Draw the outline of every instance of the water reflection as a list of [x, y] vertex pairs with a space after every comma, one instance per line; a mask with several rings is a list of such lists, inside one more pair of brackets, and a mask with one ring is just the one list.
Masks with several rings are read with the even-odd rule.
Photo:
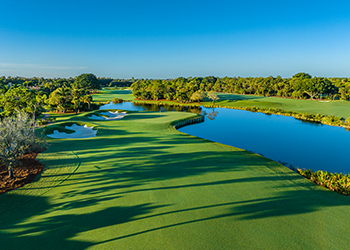
[[189, 112], [199, 114], [203, 113], [202, 112], [202, 107], [183, 106], [171, 105], [161, 104], [163, 105], [153, 104], [144, 104], [135, 102], [135, 103], [130, 102], [126, 102], [115, 104], [111, 102], [107, 104], [100, 107], [100, 109], [104, 110], [107, 109], [122, 109], [132, 111], [141, 111], [145, 110], [150, 111], [161, 111], [159, 112], [166, 111], [172, 111]]
[[213, 107], [211, 112], [207, 113], [205, 111], [201, 112], [206, 114], [205, 115], [208, 119], [212, 121], [215, 120], [215, 119], [219, 113], [220, 112], [216, 111], [215, 110]]

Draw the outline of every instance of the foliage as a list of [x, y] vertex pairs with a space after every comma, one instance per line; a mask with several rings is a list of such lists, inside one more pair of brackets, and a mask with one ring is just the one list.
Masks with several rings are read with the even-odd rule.
[[8, 90], [1, 96], [0, 97], [0, 106], [3, 110], [2, 115], [5, 116], [10, 116], [22, 111], [29, 112], [31, 108], [29, 104], [30, 100], [34, 98], [33, 93], [29, 90], [27, 88], [20, 86], [22, 87], [12, 87]]
[[123, 101], [123, 99], [121, 98], [115, 98], [112, 100], [113, 104], [116, 104], [124, 102]]
[[211, 92], [208, 93], [208, 98], [212, 100], [214, 102], [212, 104], [214, 105], [216, 100], [220, 99], [219, 98], [216, 93], [215, 93], [211, 91]]
[[91, 107], [91, 102], [93, 101], [93, 97], [90, 95], [85, 95], [83, 96], [82, 97], [82, 102], [88, 104], [88, 108], [90, 111]]
[[1, 116], [5, 117], [14, 115], [23, 112], [32, 113], [32, 124], [36, 124], [35, 123], [36, 116], [40, 115], [43, 110], [43, 106], [47, 103], [47, 95], [43, 92], [34, 90], [30, 90], [22, 86], [18, 87], [10, 87], [4, 94], [0, 96], [0, 109], [2, 109]]
[[315, 172], [309, 169], [310, 170], [302, 170], [298, 168], [297, 171], [298, 173], [316, 183], [317, 184], [321, 185], [333, 191], [346, 195], [350, 195], [350, 175], [348, 174], [344, 175], [341, 173], [329, 173], [329, 175], [326, 171], [322, 171], [320, 170], [316, 172]]
[[73, 99], [72, 93], [70, 88], [64, 87], [60, 87], [51, 93], [49, 97], [49, 104], [55, 108], [56, 109], [65, 113], [67, 109], [68, 109], [71, 107], [71, 103]]
[[94, 90], [102, 89], [99, 81], [95, 75], [93, 74], [80, 74], [75, 80], [72, 86], [75, 89]]
[[350, 81], [346, 78], [340, 80], [338, 79], [316, 77], [312, 78], [308, 73], [299, 73], [290, 78], [283, 79], [279, 76], [275, 77], [248, 77], [244, 78], [238, 77], [229, 77], [217, 78], [212, 76], [204, 77], [186, 78], [180, 77], [175, 79], [159, 80], [147, 80], [139, 79], [131, 85], [135, 98], [139, 100], [156, 100], [163, 99], [176, 101], [181, 103], [190, 102], [197, 102], [200, 98], [199, 92], [216, 92], [242, 94], [250, 94], [262, 96], [271, 96], [286, 97], [300, 99], [316, 98], [314, 97], [333, 99], [339, 98], [346, 99], [350, 99]]
[[42, 150], [45, 145], [45, 140], [41, 137], [37, 136], [32, 129], [32, 125], [29, 119], [29, 115], [25, 113], [20, 113], [16, 116], [7, 117], [0, 121], [0, 162], [8, 167], [10, 177], [12, 177], [12, 168], [18, 164], [18, 157], [22, 155], [26, 152], [33, 152]]
[[204, 92], [202, 91], [197, 91], [195, 92], [191, 95], [190, 100], [196, 102], [196, 101], [200, 102], [205, 96]]
[[327, 79], [319, 77], [314, 77], [316, 78], [296, 78], [298, 79], [294, 81], [294, 88], [296, 91], [300, 91], [302, 93], [306, 93], [312, 100], [317, 95], [321, 94], [322, 95], [333, 95], [337, 93], [337, 90], [335, 86]]

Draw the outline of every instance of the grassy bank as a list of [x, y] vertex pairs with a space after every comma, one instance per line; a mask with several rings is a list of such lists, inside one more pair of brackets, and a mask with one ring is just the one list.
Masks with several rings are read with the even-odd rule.
[[58, 122], [89, 122], [99, 129], [98, 136], [90, 139], [63, 140], [51, 139], [51, 148], [39, 157], [48, 167], [39, 179], [31, 185], [0, 196], [0, 243], [3, 249], [63, 249], [176, 249], [340, 249], [349, 246], [348, 227], [350, 220], [350, 199], [316, 185], [281, 165], [262, 157], [242, 150], [179, 133], [171, 126], [178, 121], [191, 118], [195, 114], [180, 112], [133, 112], [120, 121], [92, 121], [86, 118], [90, 114], [70, 115], [57, 115]]

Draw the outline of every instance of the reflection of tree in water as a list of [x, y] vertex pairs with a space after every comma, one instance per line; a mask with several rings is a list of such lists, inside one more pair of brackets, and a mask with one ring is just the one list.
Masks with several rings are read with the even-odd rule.
[[135, 106], [140, 106], [149, 111], [161, 111], [159, 112], [168, 111], [182, 111], [189, 112], [193, 113], [200, 114], [202, 109], [201, 107], [182, 106], [176, 105], [167, 105], [161, 104], [163, 105], [154, 104], [134, 103]]
[[212, 108], [212, 111], [208, 113], [207, 114], [204, 110], [203, 115], [205, 116], [210, 120], [215, 120], [215, 119], [219, 113], [217, 110], [216, 112], [214, 108]]

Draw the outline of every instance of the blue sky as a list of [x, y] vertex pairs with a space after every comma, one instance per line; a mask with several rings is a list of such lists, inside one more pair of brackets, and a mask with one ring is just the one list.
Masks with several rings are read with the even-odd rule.
[[219, 1], [138, 1], [134, 0], [116, 1], [101, 0], [97, 1], [37, 1], [0, 0], [0, 75], [13, 76], [73, 77], [82, 73], [93, 73], [99, 76], [118, 78], [169, 78], [195, 76], [276, 76], [289, 77], [298, 72], [307, 72], [314, 76], [350, 76], [350, 1], [297, 0], [293, 1]]

